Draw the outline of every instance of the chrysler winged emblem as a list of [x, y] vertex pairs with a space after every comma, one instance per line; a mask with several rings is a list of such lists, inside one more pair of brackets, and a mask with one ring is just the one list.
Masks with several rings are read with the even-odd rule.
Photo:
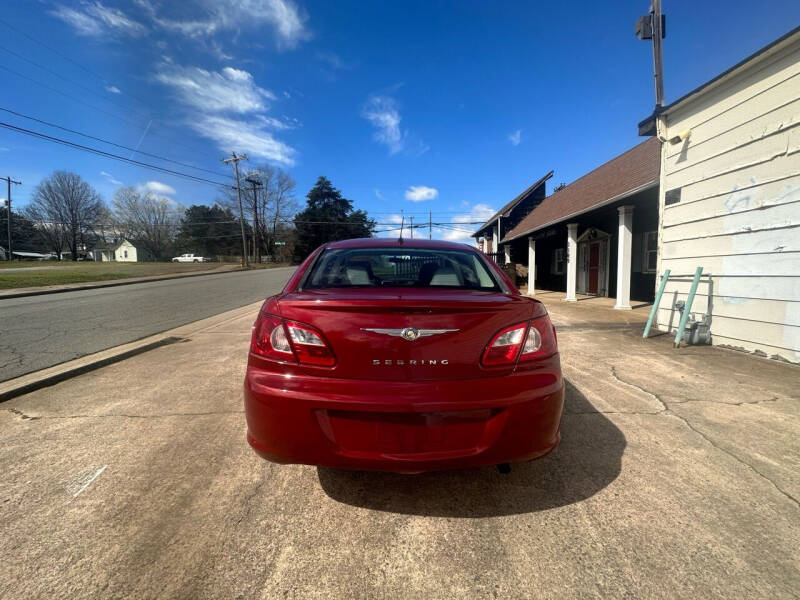
[[414, 341], [422, 337], [427, 337], [440, 334], [459, 331], [456, 329], [419, 329], [412, 327], [404, 328], [363, 328], [361, 330], [396, 337], [400, 337], [408, 341]]

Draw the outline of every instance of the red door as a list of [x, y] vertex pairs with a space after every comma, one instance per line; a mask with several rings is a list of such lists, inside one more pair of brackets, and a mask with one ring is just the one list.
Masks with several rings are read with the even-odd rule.
[[598, 294], [599, 269], [600, 255], [599, 251], [600, 247], [600, 243], [591, 243], [589, 249], [589, 271], [588, 294]]

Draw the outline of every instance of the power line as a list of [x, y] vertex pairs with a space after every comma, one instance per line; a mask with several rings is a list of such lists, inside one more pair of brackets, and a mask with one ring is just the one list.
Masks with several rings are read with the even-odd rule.
[[[124, 106], [113, 99], [97, 92], [97, 91], [87, 87], [63, 75], [20, 54], [1, 45], [0, 49], [16, 57], [21, 60], [38, 68], [52, 75], [101, 99], [101, 100], [115, 104], [125, 110], [131, 110], [131, 108]], [[146, 118], [150, 116], [136, 110], [138, 114]]]
[[[140, 123], [101, 108], [85, 101], [59, 89], [19, 72], [4, 65], [0, 64], [0, 69], [4, 70], [16, 76], [31, 82], [71, 100], [81, 105], [137, 127], [141, 127]], [[150, 134], [165, 140], [173, 144], [187, 149], [191, 151], [198, 151], [200, 147], [192, 147], [186, 144], [178, 142], [163, 134], [156, 132]]]
[[120, 120], [139, 126], [139, 124], [131, 120], [88, 103], [78, 98], [51, 86], [19, 72], [4, 65], [0, 64], [0, 68], [21, 78], [41, 86], [51, 91], [92, 109]]
[[181, 177], [198, 182], [210, 184], [219, 187], [224, 187], [233, 188], [230, 184], [218, 182], [194, 175], [154, 165], [101, 150], [31, 130], [19, 127], [0, 121], [0, 126], [9, 130], [70, 147], [130, 164]]
[[92, 140], [101, 142], [115, 147], [131, 151], [146, 156], [185, 167], [232, 179], [231, 175], [225, 174], [215, 171], [195, 166], [168, 158], [135, 149], [128, 146], [117, 143], [72, 129], [28, 115], [23, 114], [8, 108], [0, 107], [0, 111], [3, 111], [25, 119], [29, 120]]
[[[0, 23], [20, 35], [49, 50], [58, 56], [96, 78], [105, 85], [109, 86], [114, 85], [105, 78], [51, 46], [22, 30], [12, 25], [0, 17]], [[127, 93], [125, 94], [146, 106], [147, 103], [133, 94]]]

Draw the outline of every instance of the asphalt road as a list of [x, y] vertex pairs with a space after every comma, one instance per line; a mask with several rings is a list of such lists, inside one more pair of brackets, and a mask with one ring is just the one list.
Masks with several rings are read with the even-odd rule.
[[797, 367], [713, 348], [673, 349], [669, 335], [641, 341], [642, 322], [626, 327], [637, 311], [589, 310], [590, 301], [566, 304], [559, 299], [548, 306], [558, 327], [567, 392], [561, 445], [544, 459], [514, 466], [509, 476], [487, 468], [408, 476], [269, 464], [254, 455], [245, 441], [242, 389], [252, 312], [194, 334], [188, 342], [159, 348], [0, 404], [0, 599], [66, 598], [185, 599], [363, 598], [386, 599], [561, 598], [790, 599], [800, 590], [800, 479], [800, 403], [797, 396]]
[[0, 300], [0, 381], [5, 380], [148, 336], [257, 301], [279, 291], [295, 268], [277, 268], [176, 279], [97, 289]]

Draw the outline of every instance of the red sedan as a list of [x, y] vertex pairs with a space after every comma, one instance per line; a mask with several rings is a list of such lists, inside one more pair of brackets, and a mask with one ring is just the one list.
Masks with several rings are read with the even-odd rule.
[[318, 249], [300, 266], [281, 293], [266, 300], [254, 325], [244, 390], [249, 443], [260, 456], [275, 462], [414, 473], [440, 469], [512, 463], [542, 457], [559, 443], [564, 391], [555, 331], [541, 302], [520, 294], [503, 272], [482, 253], [465, 245], [423, 240], [360, 239], [331, 243]]

